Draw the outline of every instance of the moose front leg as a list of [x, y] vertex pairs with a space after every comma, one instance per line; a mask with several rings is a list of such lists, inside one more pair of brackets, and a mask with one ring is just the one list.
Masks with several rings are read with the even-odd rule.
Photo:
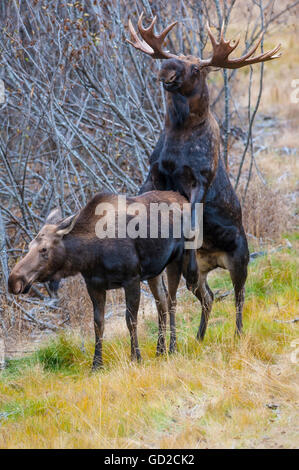
[[176, 352], [176, 323], [175, 319], [176, 311], [176, 304], [177, 306], [176, 296], [181, 276], [181, 271], [182, 271], [180, 263], [174, 262], [167, 266], [168, 291], [168, 306], [170, 321], [170, 337], [169, 354]]
[[189, 199], [191, 207], [190, 235], [194, 236], [192, 242], [187, 242], [188, 250], [190, 248], [189, 261], [186, 280], [188, 288], [196, 284], [198, 279], [197, 255], [197, 249], [200, 248], [202, 241], [202, 210], [198, 210], [197, 204], [202, 203], [205, 193], [206, 181], [203, 177], [199, 182], [194, 174], [192, 169], [185, 164], [182, 177], [185, 194], [189, 194]]
[[126, 312], [126, 320], [127, 326], [129, 330], [131, 341], [131, 359], [140, 361], [141, 359], [140, 349], [139, 349], [137, 333], [137, 318], [140, 300], [140, 283], [139, 279], [134, 281], [133, 281], [125, 286]]
[[104, 289], [95, 289], [89, 281], [85, 279], [88, 291], [93, 305], [94, 315], [95, 342], [95, 350], [92, 368], [93, 371], [103, 366], [102, 351], [102, 344], [104, 329], [104, 316], [105, 312], [106, 292]]
[[213, 293], [209, 287], [206, 280], [206, 275], [201, 273], [199, 279], [199, 284], [197, 288], [193, 292], [196, 297], [200, 300], [202, 307], [201, 319], [200, 324], [197, 335], [197, 341], [203, 341], [206, 331], [210, 314], [212, 309], [212, 305], [214, 297]]

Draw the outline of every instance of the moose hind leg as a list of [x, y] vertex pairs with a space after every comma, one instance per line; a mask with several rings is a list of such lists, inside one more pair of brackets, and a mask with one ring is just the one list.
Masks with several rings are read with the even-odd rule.
[[140, 283], [139, 278], [137, 281], [133, 281], [125, 286], [126, 312], [126, 320], [127, 326], [129, 330], [131, 342], [131, 359], [140, 361], [141, 359], [140, 349], [139, 349], [137, 333], [137, 319], [140, 300]]
[[200, 300], [202, 308], [200, 325], [198, 331], [197, 336], [197, 340], [202, 341], [204, 338], [210, 314], [212, 307], [214, 297], [213, 293], [208, 285], [207, 280], [207, 273], [204, 274], [200, 273], [199, 278], [199, 282], [197, 288], [193, 290], [194, 295]]
[[233, 266], [230, 270], [230, 274], [232, 281], [234, 289], [235, 296], [236, 314], [236, 328], [235, 335], [241, 335], [243, 327], [242, 315], [245, 297], [245, 284], [247, 276], [247, 263], [240, 265], [240, 264]]
[[244, 286], [240, 289], [236, 289], [236, 286], [235, 289], [235, 294], [236, 314], [236, 335], [241, 335], [243, 327], [242, 316], [243, 309], [245, 297], [245, 288]]
[[242, 321], [242, 316], [245, 297], [245, 285], [247, 277], [247, 268], [249, 260], [249, 255], [247, 243], [245, 235], [240, 238], [239, 244], [237, 249], [228, 259], [228, 267], [230, 274], [231, 279], [233, 284], [235, 296], [236, 314], [236, 328], [235, 335], [241, 335], [243, 326]]
[[167, 300], [165, 290], [163, 283], [162, 273], [161, 275], [154, 278], [150, 280], [148, 280], [148, 284], [153, 295], [154, 296], [158, 313], [158, 318], [159, 326], [157, 346], [157, 355], [165, 354], [166, 350], [166, 333], [167, 311]]

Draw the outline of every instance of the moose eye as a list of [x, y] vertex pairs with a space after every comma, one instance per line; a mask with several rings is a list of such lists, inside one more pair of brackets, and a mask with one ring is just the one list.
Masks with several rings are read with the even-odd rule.
[[45, 247], [42, 248], [38, 251], [42, 254], [45, 254], [47, 252], [47, 248]]

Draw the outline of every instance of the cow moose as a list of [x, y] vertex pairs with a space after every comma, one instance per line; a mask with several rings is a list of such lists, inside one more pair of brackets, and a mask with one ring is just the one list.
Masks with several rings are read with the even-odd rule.
[[[143, 13], [138, 19], [138, 28], [141, 38], [137, 34], [129, 19], [129, 29], [132, 37], [128, 42], [137, 49], [153, 58], [165, 60], [158, 75], [166, 92], [166, 108], [165, 125], [150, 159], [150, 168], [148, 176], [139, 193], [155, 189], [178, 191], [192, 203], [204, 202], [203, 221], [203, 243], [201, 248], [196, 251], [196, 261], [199, 271], [198, 284], [194, 282], [189, 287], [201, 301], [202, 313], [197, 338], [203, 340], [213, 300], [213, 294], [207, 283], [207, 276], [210, 271], [218, 267], [228, 269], [234, 286], [236, 309], [236, 332], [240, 334], [242, 330], [242, 314], [249, 257], [247, 241], [242, 222], [241, 206], [229, 179], [220, 150], [220, 134], [219, 127], [210, 109], [207, 76], [212, 67], [234, 69], [279, 58], [280, 45], [269, 51], [253, 57], [262, 39], [262, 34], [256, 44], [245, 54], [239, 58], [229, 58], [238, 45], [239, 41], [225, 41], [222, 27], [219, 41], [216, 40], [208, 25], [208, 34], [212, 44], [212, 56], [206, 60], [193, 56], [176, 55], [162, 49], [163, 43], [168, 33], [178, 22], [170, 23], [159, 36], [154, 33], [155, 17], [148, 28], [143, 28]], [[178, 281], [171, 268], [168, 270], [169, 304], [171, 309], [175, 308], [175, 299]], [[162, 280], [158, 278], [155, 282], [159, 284]], [[166, 302], [161, 296], [160, 303]]]
[[[94, 309], [95, 351], [93, 362], [93, 370], [102, 365], [102, 343], [104, 328], [104, 315], [106, 291], [110, 289], [124, 288], [126, 303], [126, 320], [131, 340], [131, 359], [141, 359], [137, 335], [137, 316], [140, 298], [140, 282], [147, 279], [157, 300], [162, 296], [154, 280], [169, 264], [181, 278], [182, 271], [187, 280], [188, 262], [183, 263], [184, 249], [184, 231], [181, 224], [175, 234], [175, 210], [181, 218], [184, 213], [184, 204], [190, 205], [183, 196], [176, 192], [152, 191], [139, 196], [126, 199], [126, 207], [118, 209], [118, 195], [107, 193], [98, 193], [79, 213], [61, 220], [57, 220], [57, 211], [52, 211], [41, 230], [29, 245], [29, 250], [25, 257], [17, 263], [9, 275], [8, 286], [10, 293], [15, 294], [27, 293], [34, 282], [58, 282], [63, 278], [81, 273], [85, 281]], [[170, 209], [168, 215], [169, 227], [167, 236], [163, 236], [161, 214], [156, 225], [157, 236], [153, 237], [149, 229], [144, 236], [130, 237], [127, 232], [120, 236], [118, 220], [125, 213], [126, 228], [135, 215], [130, 209], [136, 203], [142, 204], [146, 209], [146, 213], [142, 215], [138, 223], [146, 228], [151, 227], [150, 204], [166, 204]], [[166, 327], [166, 307], [158, 303], [159, 332], [156, 352], [161, 355], [166, 349], [165, 337]], [[97, 231], [97, 224], [105, 214], [105, 223], [110, 220], [116, 213], [115, 232], [113, 237], [100, 238]], [[170, 351], [175, 349], [175, 329], [171, 328]], [[175, 320], [171, 317], [171, 326]], [[106, 210], [99, 211], [100, 206]]]

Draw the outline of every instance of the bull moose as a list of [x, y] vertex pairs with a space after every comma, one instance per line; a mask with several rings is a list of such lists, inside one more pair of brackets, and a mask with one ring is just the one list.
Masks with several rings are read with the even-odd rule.
[[[239, 41], [225, 41], [222, 27], [219, 41], [216, 40], [208, 25], [208, 32], [213, 48], [212, 56], [206, 60], [193, 56], [176, 55], [162, 49], [163, 43], [168, 33], [178, 23], [175, 22], [166, 27], [162, 33], [157, 36], [154, 32], [155, 17], [148, 28], [143, 27], [143, 13], [138, 20], [139, 37], [129, 19], [129, 27], [132, 41], [127, 41], [137, 49], [153, 58], [165, 60], [158, 75], [166, 92], [167, 102], [164, 128], [150, 159], [150, 170], [147, 178], [141, 189], [140, 193], [154, 189], [178, 191], [192, 203], [204, 202], [203, 223], [203, 243], [201, 248], [196, 251], [196, 261], [199, 272], [199, 284], [188, 285], [202, 303], [202, 313], [197, 338], [203, 340], [213, 300], [213, 294], [207, 283], [207, 276], [210, 271], [218, 267], [228, 269], [234, 286], [236, 306], [236, 333], [242, 333], [242, 314], [249, 257], [247, 241], [242, 222], [241, 206], [229, 179], [220, 150], [220, 134], [219, 127], [210, 109], [207, 76], [212, 67], [234, 69], [278, 58], [280, 45], [269, 51], [253, 57], [262, 39], [262, 34], [256, 44], [240, 58], [229, 58], [238, 45]], [[175, 308], [175, 298], [178, 281], [171, 268], [168, 271], [169, 301], [171, 308]], [[155, 282], [159, 284], [162, 280], [158, 278]], [[166, 302], [161, 296], [160, 303]]]
[[[148, 280], [149, 284], [153, 281], [152, 289], [157, 300], [161, 294], [155, 288], [154, 278], [160, 274], [168, 264], [180, 277], [182, 272], [188, 278], [188, 260], [183, 264], [184, 244], [184, 236], [181, 225], [175, 234], [175, 211], [181, 212], [184, 204], [190, 205], [180, 193], [152, 191], [136, 197], [127, 198], [124, 209], [118, 208], [118, 195], [108, 193], [98, 193], [79, 213], [61, 220], [57, 220], [57, 211], [52, 211], [41, 230], [29, 245], [29, 250], [25, 257], [17, 263], [11, 272], [8, 281], [9, 291], [13, 294], [27, 293], [34, 282], [58, 281], [63, 278], [82, 273], [94, 308], [95, 350], [93, 362], [94, 369], [102, 365], [102, 341], [104, 329], [104, 314], [106, 290], [124, 287], [126, 303], [126, 320], [131, 340], [131, 359], [141, 359], [137, 335], [137, 316], [140, 298], [140, 281]], [[105, 212], [108, 222], [116, 211], [117, 219], [121, 217], [121, 210], [124, 210], [126, 226], [132, 221], [134, 213], [129, 210], [135, 203], [142, 204], [146, 211], [138, 223], [146, 228], [151, 224], [149, 205], [165, 203], [170, 208], [168, 233], [163, 238], [161, 215], [156, 226], [157, 238], [147, 231], [144, 237], [131, 237], [126, 233], [120, 237], [118, 221], [115, 228], [114, 237], [99, 238], [97, 231], [97, 224]], [[159, 332], [157, 346], [157, 354], [165, 353], [166, 309], [158, 303]], [[174, 350], [175, 340], [175, 332], [173, 328], [171, 334], [170, 350]], [[99, 207], [104, 207], [104, 212], [99, 211]], [[174, 326], [174, 318], [170, 322]]]

